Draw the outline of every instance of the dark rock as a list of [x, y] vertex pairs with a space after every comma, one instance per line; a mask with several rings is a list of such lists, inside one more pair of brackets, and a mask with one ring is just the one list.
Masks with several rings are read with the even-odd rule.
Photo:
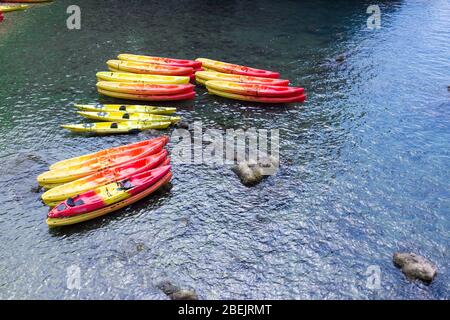
[[338, 55], [335, 59], [335, 61], [340, 63], [344, 62], [346, 58], [344, 54], [342, 54]]
[[145, 245], [142, 243], [138, 243], [136, 246], [136, 250], [139, 251], [143, 251], [145, 249]]
[[180, 121], [177, 123], [177, 127], [183, 129], [189, 129], [189, 125], [188, 123], [183, 121]]
[[448, 91], [450, 91], [450, 85], [447, 87]]
[[399, 267], [406, 276], [411, 279], [419, 279], [423, 281], [428, 283], [432, 281], [436, 275], [437, 269], [433, 264], [423, 257], [412, 253], [398, 253], [394, 253], [393, 260], [395, 266]]
[[179, 288], [168, 281], [165, 281], [158, 284], [158, 288], [162, 291], [173, 300], [198, 300], [198, 296], [194, 290], [182, 289]]
[[182, 289], [180, 290], [175, 292], [170, 296], [172, 300], [198, 300], [198, 297], [194, 290], [186, 290]]
[[30, 188], [30, 191], [34, 193], [39, 193], [42, 189], [42, 187], [38, 185], [36, 186], [34, 186]]

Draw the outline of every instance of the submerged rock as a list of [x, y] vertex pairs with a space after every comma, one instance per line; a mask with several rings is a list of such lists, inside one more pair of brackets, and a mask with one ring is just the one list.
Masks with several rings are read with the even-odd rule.
[[336, 56], [335, 61], [340, 63], [344, 62], [346, 58], [344, 54], [339, 54], [341, 55]]
[[393, 257], [393, 261], [395, 266], [399, 267], [406, 276], [411, 279], [419, 279], [423, 281], [428, 283], [432, 281], [436, 275], [437, 269], [433, 264], [423, 257], [412, 253], [402, 253], [396, 252]]
[[158, 288], [162, 291], [169, 297], [173, 300], [198, 300], [198, 296], [194, 290], [185, 289], [181, 289], [174, 285], [170, 282], [169, 281], [165, 281], [158, 284]]
[[184, 121], [180, 121], [177, 123], [177, 127], [183, 129], [189, 129], [189, 123], [188, 123]]
[[279, 162], [274, 157], [264, 156], [257, 161], [242, 161], [237, 164], [233, 169], [233, 170], [239, 177], [242, 183], [247, 186], [251, 186], [255, 185], [260, 182], [263, 178], [267, 176], [272, 175], [276, 172]]

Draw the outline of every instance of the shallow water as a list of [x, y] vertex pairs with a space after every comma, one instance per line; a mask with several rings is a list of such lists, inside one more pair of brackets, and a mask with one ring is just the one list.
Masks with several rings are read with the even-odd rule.
[[[399, 299], [407, 298], [442, 299], [450, 297], [448, 260], [450, 192], [450, 122], [448, 82], [450, 67], [450, 8], [447, 1], [379, 1], [382, 15], [381, 30], [368, 30], [366, 8], [372, 1], [310, 1], [258, 2], [257, 6], [250, 1], [166, 1], [158, 5], [145, 1], [77, 1], [82, 11], [82, 30], [66, 29], [66, 8], [73, 2], [61, 0], [25, 11], [8, 14], [0, 27], [0, 191], [0, 298], [166, 298], [155, 284], [166, 279], [182, 287], [193, 287], [202, 299], [250, 298]], [[136, 135], [93, 137], [72, 135], [59, 128], [60, 123], [81, 121], [69, 104], [115, 101], [97, 96], [95, 72], [105, 70], [104, 62], [122, 51], [183, 58], [210, 57], [278, 71], [295, 85], [306, 87], [309, 101], [302, 105], [267, 107], [235, 102], [207, 95], [199, 86], [195, 102], [177, 103], [186, 122], [202, 121], [204, 128], [279, 128], [281, 168], [276, 175], [251, 188], [243, 187], [230, 168], [201, 165], [175, 165], [172, 188], [130, 207], [96, 220], [59, 230], [49, 230], [44, 221], [47, 211], [35, 189], [35, 177], [57, 160], [150, 137], [149, 133]], [[398, 250], [414, 251], [427, 257], [439, 267], [439, 274], [431, 286], [410, 282], [392, 265], [392, 254]], [[67, 267], [78, 266], [81, 272], [81, 290], [67, 288]], [[381, 288], [367, 288], [367, 267], [375, 265], [381, 269]], [[343, 64], [333, 61], [339, 53], [347, 56]]]

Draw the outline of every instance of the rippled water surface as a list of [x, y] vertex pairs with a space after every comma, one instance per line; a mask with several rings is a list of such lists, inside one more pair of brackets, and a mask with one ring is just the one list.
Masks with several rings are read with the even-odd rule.
[[[59, 0], [51, 4], [37, 6], [28, 11], [8, 14], [0, 27], [0, 298], [167, 298], [155, 285], [164, 279], [183, 287], [194, 288], [201, 298], [219, 299], [230, 298], [324, 298], [328, 299], [407, 298], [441, 299], [450, 297], [449, 255], [450, 107], [448, 90], [450, 66], [450, 8], [448, 1], [380, 1], [382, 22], [380, 30], [369, 30], [366, 25], [368, 1], [166, 1], [156, 4], [152, 1], [76, 1], [82, 11], [82, 30], [66, 29], [66, 9], [73, 1]], [[176, 104], [187, 122], [201, 121], [204, 128], [280, 128], [281, 167], [276, 175], [251, 188], [244, 187], [230, 168], [201, 165], [175, 165], [172, 188], [104, 218], [58, 230], [49, 230], [44, 220], [47, 212], [36, 189], [35, 177], [55, 161], [104, 148], [152, 137], [152, 133], [104, 137], [88, 137], [69, 134], [58, 127], [60, 123], [81, 121], [70, 106], [74, 102], [114, 102], [96, 95], [94, 73], [105, 69], [105, 61], [121, 52], [130, 52], [184, 58], [209, 57], [277, 71], [309, 92], [306, 104], [270, 107], [236, 102], [210, 96], [198, 86], [196, 101]], [[440, 273], [431, 285], [409, 282], [392, 263], [392, 254], [398, 250], [414, 251], [427, 257], [437, 265]], [[381, 269], [381, 288], [375, 291], [366, 286], [366, 269], [373, 264]], [[67, 268], [74, 265], [81, 269], [81, 290], [69, 290], [66, 283]], [[340, 64], [334, 59], [342, 53], [346, 59]]]

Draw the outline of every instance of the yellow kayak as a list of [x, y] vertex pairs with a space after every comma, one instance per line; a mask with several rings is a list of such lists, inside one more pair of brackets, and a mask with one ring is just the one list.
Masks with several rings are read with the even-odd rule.
[[193, 68], [179, 67], [166, 65], [138, 62], [118, 60], [108, 60], [107, 63], [108, 67], [116, 69], [120, 71], [130, 72], [134, 73], [143, 74], [154, 74], [158, 75], [181, 76], [188, 76], [193, 73]]
[[10, 12], [15, 11], [28, 9], [29, 5], [0, 5], [0, 12]]
[[209, 80], [205, 80], [200, 77], [196, 75], [196, 81], [197, 83], [202, 85], [205, 86], [206, 86], [206, 81], [210, 81]]
[[150, 95], [132, 94], [126, 93], [116, 92], [105, 90], [98, 88], [97, 90], [100, 94], [111, 97], [121, 99], [129, 100], [150, 101], [167, 101], [186, 100], [190, 100], [195, 98], [195, 93], [196, 92], [192, 91], [188, 93], [169, 95]]
[[190, 80], [188, 76], [169, 76], [159, 75], [143, 74], [139, 74], [123, 72], [98, 72], [96, 75], [98, 80], [101, 81], [129, 82], [143, 83], [160, 84], [188, 84]]
[[195, 73], [196, 81], [204, 85], [205, 81], [213, 80], [228, 81], [244, 83], [259, 84], [281, 86], [289, 86], [289, 80], [281, 79], [276, 79], [260, 77], [248, 76], [234, 74], [230, 74], [213, 71], [199, 71]]
[[61, 125], [61, 127], [73, 132], [82, 133], [111, 134], [136, 133], [144, 130], [157, 129], [164, 129], [168, 128], [171, 124], [171, 122], [144, 122], [129, 121], [125, 122], [101, 122], [95, 123], [73, 124], [69, 124]]
[[166, 145], [170, 139], [166, 136], [161, 136], [156, 138], [145, 140], [129, 144], [105, 149], [92, 153], [86, 154], [79, 156], [59, 161], [51, 165], [48, 169], [53, 170], [62, 169], [66, 167], [84, 163], [93, 159], [115, 154], [125, 151], [145, 146], [148, 146], [160, 144]]
[[73, 105], [80, 110], [87, 111], [94, 111], [117, 112], [142, 113], [167, 115], [172, 114], [176, 112], [176, 108], [172, 107], [162, 107], [143, 105], [131, 105], [109, 104], [103, 104], [85, 105], [81, 105], [77, 104]]
[[162, 186], [170, 182], [173, 173], [169, 172], [169, 173], [147, 189], [141, 192], [126, 199], [111, 205], [92, 212], [86, 213], [65, 218], [47, 218], [46, 222], [49, 227], [57, 227], [70, 225], [82, 222], [96, 218], [102, 216], [106, 214], [120, 209], [138, 201], [156, 191]]
[[77, 113], [84, 117], [95, 120], [114, 122], [140, 121], [147, 122], [165, 122], [167, 121], [172, 123], [176, 123], [182, 118], [178, 117], [167, 116], [161, 115], [157, 115], [141, 113], [114, 112], [106, 112], [102, 111], [100, 112], [78, 111]]

